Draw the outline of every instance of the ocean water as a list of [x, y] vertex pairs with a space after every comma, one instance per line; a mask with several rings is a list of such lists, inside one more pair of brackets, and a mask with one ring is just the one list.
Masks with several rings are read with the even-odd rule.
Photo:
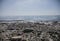
[[41, 16], [0, 16], [0, 20], [24, 20], [35, 21], [33, 20], [38, 21], [60, 21], [60, 15], [43, 15]]

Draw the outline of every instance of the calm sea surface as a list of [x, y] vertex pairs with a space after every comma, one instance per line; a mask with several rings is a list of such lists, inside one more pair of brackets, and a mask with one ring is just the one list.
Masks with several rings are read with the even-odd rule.
[[44, 15], [40, 16], [2, 16], [4, 17], [0, 16], [0, 20], [30, 20], [28, 21], [36, 20], [36, 21], [40, 20], [44, 21], [48, 20], [49, 22], [49, 20], [56, 21], [60, 21], [60, 15], [51, 15], [53, 16], [49, 15]]

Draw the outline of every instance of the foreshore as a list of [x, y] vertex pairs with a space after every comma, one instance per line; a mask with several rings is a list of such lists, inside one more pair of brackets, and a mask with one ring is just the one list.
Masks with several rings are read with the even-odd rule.
[[16, 20], [14, 21], [3, 21], [5, 22], [1, 21], [0, 22], [0, 41], [25, 41], [23, 40], [28, 41], [60, 41], [60, 22], [58, 21], [30, 21], [18, 20], [19, 21]]

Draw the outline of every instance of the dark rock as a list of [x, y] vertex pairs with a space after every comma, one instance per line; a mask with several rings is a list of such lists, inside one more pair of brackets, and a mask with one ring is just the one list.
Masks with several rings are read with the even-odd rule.
[[29, 33], [34, 31], [31, 29], [26, 29], [22, 31], [25, 33]]

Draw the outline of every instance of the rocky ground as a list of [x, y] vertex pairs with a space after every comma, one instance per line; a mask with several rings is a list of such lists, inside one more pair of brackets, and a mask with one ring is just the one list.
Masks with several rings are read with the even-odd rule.
[[16, 22], [2, 22], [4, 23], [0, 22], [0, 41], [60, 41], [60, 22], [56, 21], [51, 22], [50, 20], [50, 22], [46, 21], [34, 22], [27, 22], [23, 21], [23, 22], [18, 21]]

